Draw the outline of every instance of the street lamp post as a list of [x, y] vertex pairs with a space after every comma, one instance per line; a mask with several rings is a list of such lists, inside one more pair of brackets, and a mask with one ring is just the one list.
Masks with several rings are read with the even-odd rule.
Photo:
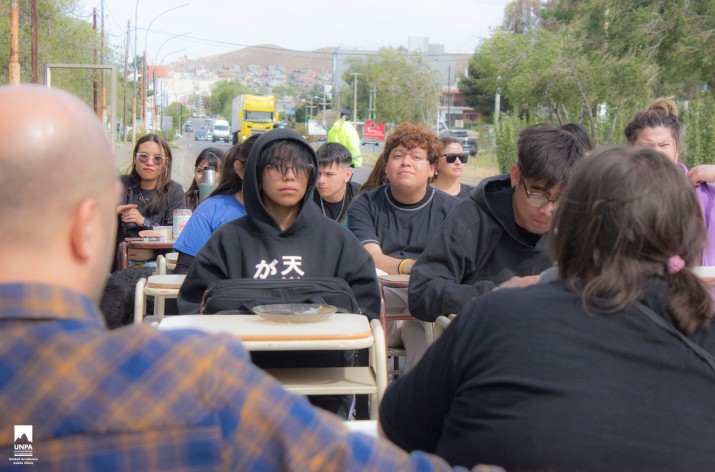
[[[154, 66], [152, 75], [154, 96], [154, 110], [152, 116], [153, 121], [157, 114], [156, 91], [156, 70], [158, 63], [159, 65], [158, 58], [159, 54], [164, 45], [173, 39], [187, 35], [190, 32], [186, 32], [180, 34], [174, 35], [166, 39], [159, 47], [155, 56]], [[156, 130], [157, 125], [154, 121], [153, 124]], [[161, 122], [159, 122], [157, 126], [161, 127]], [[184, 51], [184, 49], [179, 50], [174, 52]]]
[[[135, 27], [134, 48], [134, 88], [133, 111], [132, 142], [136, 142], [136, 133], [137, 95], [137, 49], [138, 11], [139, 0], [137, 0], [135, 7]], [[146, 29], [145, 38], [144, 57], [146, 57], [146, 51], [148, 34], [152, 25], [158, 18], [166, 13], [185, 6], [187, 6], [191, 3], [185, 3], [166, 10], [160, 13], [149, 23], [149, 27]], [[143, 93], [145, 99], [146, 95], [147, 94]], [[146, 107], [144, 103], [142, 107]]]
[[135, 5], [134, 42], [134, 55], [133, 60], [134, 68], [133, 77], [134, 75], [133, 86], [133, 102], [132, 125], [132, 143], [136, 143], [136, 118], [137, 96], [137, 30], [138, 6], [139, 0], [137, 0]]

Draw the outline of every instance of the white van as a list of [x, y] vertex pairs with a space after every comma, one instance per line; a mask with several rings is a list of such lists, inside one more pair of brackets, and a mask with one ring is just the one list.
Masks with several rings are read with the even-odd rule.
[[215, 142], [219, 140], [222, 140], [228, 144], [230, 135], [229, 125], [228, 120], [218, 119], [214, 121], [213, 129], [212, 142]]

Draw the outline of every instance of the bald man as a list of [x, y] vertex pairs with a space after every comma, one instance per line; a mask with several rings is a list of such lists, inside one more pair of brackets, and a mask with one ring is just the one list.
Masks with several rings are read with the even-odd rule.
[[446, 462], [420, 452], [408, 455], [392, 445], [347, 431], [337, 419], [315, 409], [302, 397], [288, 394], [273, 380], [254, 367], [238, 342], [227, 336], [211, 336], [192, 331], [161, 332], [149, 326], [133, 326], [108, 332], [96, 307], [114, 253], [115, 213], [121, 188], [113, 165], [112, 148], [101, 123], [87, 106], [69, 94], [36, 86], [1, 86], [0, 91], [0, 247], [0, 449], [14, 452], [10, 462], [32, 462], [41, 467], [65, 470], [300, 470], [448, 470]]

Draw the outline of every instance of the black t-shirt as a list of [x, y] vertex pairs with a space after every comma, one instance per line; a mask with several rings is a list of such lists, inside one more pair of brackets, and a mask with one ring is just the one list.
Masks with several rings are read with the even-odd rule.
[[[568, 290], [562, 281], [519, 289], [507, 289], [474, 298], [411, 372], [389, 385], [380, 408], [380, 422], [388, 438], [407, 451], [418, 449], [439, 455], [454, 465], [472, 466], [479, 463], [498, 465], [510, 470], [587, 471], [715, 471], [715, 372], [682, 342], [631, 306], [620, 312], [603, 315], [584, 311], [581, 298]], [[650, 281], [643, 302], [667, 319], [668, 287], [661, 281]], [[691, 339], [711, 353], [715, 353], [715, 333], [712, 329], [695, 334]]]
[[348, 210], [348, 227], [363, 244], [376, 243], [381, 247], [383, 254], [400, 259], [409, 258], [416, 259], [422, 252], [454, 206], [459, 203], [459, 199], [428, 186], [424, 198], [418, 203], [406, 205], [398, 202], [391, 195], [389, 183], [358, 196]]
[[359, 184], [352, 182], [346, 182], [346, 191], [342, 200], [335, 202], [328, 202], [322, 199], [318, 191], [314, 190], [314, 199], [316, 203], [320, 208], [323, 214], [329, 218], [340, 223], [344, 223], [347, 216], [347, 211], [359, 188]]

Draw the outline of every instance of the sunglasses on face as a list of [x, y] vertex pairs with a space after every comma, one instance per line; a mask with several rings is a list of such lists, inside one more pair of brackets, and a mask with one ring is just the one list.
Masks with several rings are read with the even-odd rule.
[[164, 159], [162, 155], [156, 155], [152, 156], [146, 153], [141, 152], [135, 154], [140, 163], [147, 164], [152, 157], [153, 161], [153, 164], [157, 166], [161, 166]]
[[460, 162], [465, 164], [467, 163], [469, 154], [467, 153], [450, 153], [448, 154], [444, 154], [445, 159], [447, 163], [451, 164], [455, 162], [458, 157], [460, 161]]

